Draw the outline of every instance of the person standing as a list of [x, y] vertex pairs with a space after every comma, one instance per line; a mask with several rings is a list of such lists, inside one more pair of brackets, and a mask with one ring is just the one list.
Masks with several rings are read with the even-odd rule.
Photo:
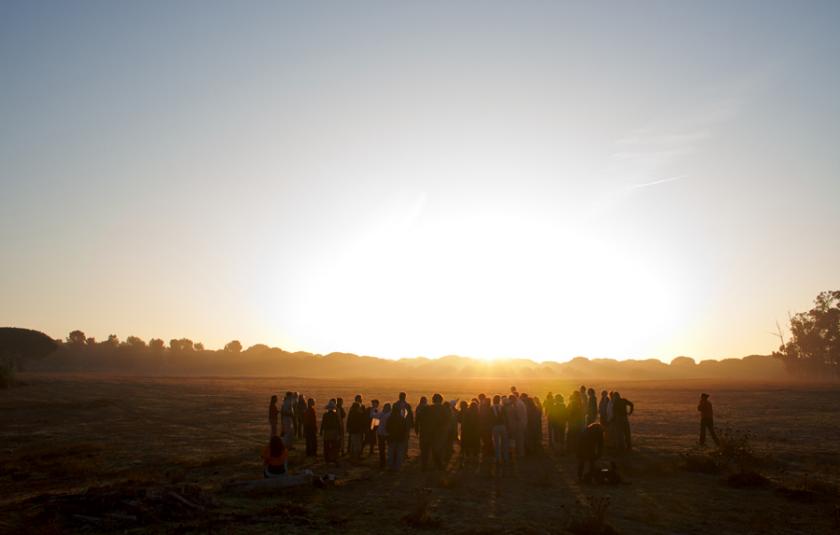
[[461, 448], [463, 455], [463, 460], [477, 460], [479, 455], [480, 447], [480, 422], [478, 401], [474, 399], [465, 410], [461, 412]]
[[494, 424], [493, 417], [493, 413], [490, 399], [483, 394], [479, 395], [479, 429], [482, 446], [482, 460], [494, 458], [493, 429]]
[[594, 388], [589, 388], [587, 392], [586, 426], [597, 421], [599, 412], [598, 411], [598, 402], [596, 397], [596, 393]]
[[416, 425], [419, 435], [421, 466], [422, 471], [427, 471], [429, 459], [433, 460], [436, 469], [443, 470], [442, 455], [445, 439], [442, 435], [448, 431], [448, 421], [444, 412], [441, 394], [434, 394], [432, 405], [427, 405], [419, 412]]
[[634, 410], [634, 404], [628, 399], [622, 398], [619, 392], [613, 392], [613, 418], [619, 451], [624, 450], [631, 451], [632, 447], [631, 432], [629, 424], [629, 416], [633, 414]]
[[361, 396], [357, 396], [357, 400], [352, 405], [348, 413], [347, 420], [347, 426], [349, 447], [350, 459], [359, 461], [363, 447], [363, 440], [367, 427], [367, 418], [364, 409], [359, 400]]
[[295, 408], [297, 397], [291, 392], [286, 392], [281, 409], [282, 427], [283, 441], [288, 450], [292, 450], [295, 436]]
[[295, 411], [295, 425], [297, 438], [304, 438], [304, 420], [307, 409], [307, 402], [303, 394], [298, 394], [297, 399], [297, 405]]
[[382, 470], [387, 467], [387, 440], [388, 436], [387, 429], [387, 423], [391, 413], [391, 403], [385, 403], [382, 411], [379, 415], [379, 424], [376, 430], [376, 435], [379, 457], [379, 465]]
[[517, 393], [511, 395], [513, 406], [515, 413], [515, 426], [513, 429], [513, 437], [516, 456], [523, 459], [525, 455], [525, 436], [528, 423], [528, 413], [527, 408], [521, 396]]
[[567, 450], [570, 454], [576, 452], [578, 438], [585, 427], [585, 417], [582, 398], [579, 391], [572, 391], [567, 409], [567, 437], [566, 442]]
[[546, 418], [546, 423], [547, 439], [549, 450], [553, 450], [556, 440], [552, 427], [552, 418], [554, 407], [554, 397], [552, 392], [549, 392], [546, 397], [543, 403], [543, 407]]
[[405, 420], [405, 424], [407, 428], [407, 434], [406, 439], [401, 443], [404, 447], [401, 460], [404, 460], [408, 458], [408, 436], [415, 423], [415, 418], [410, 404], [406, 400], [406, 392], [400, 392], [398, 401], [392, 404], [392, 413], [398, 411]]
[[604, 428], [608, 421], [608, 410], [610, 398], [606, 389], [601, 392], [601, 397], [598, 405], [599, 421]]
[[493, 403], [491, 410], [492, 438], [496, 464], [501, 465], [508, 462], [509, 458], [509, 452], [507, 426], [507, 407], [503, 406], [501, 402], [501, 396], [495, 395], [493, 398]]
[[306, 456], [317, 456], [317, 438], [318, 432], [317, 425], [317, 421], [315, 409], [315, 401], [313, 398], [309, 398], [307, 402], [307, 407], [304, 413], [303, 426], [304, 434], [306, 442]]
[[322, 417], [320, 429], [320, 434], [323, 438], [324, 444], [324, 458], [327, 463], [332, 462], [338, 464], [339, 460], [340, 446], [341, 435], [343, 434], [337, 410], [337, 403], [335, 399], [331, 399], [326, 407], [326, 411]]
[[336, 413], [338, 417], [340, 426], [340, 434], [338, 447], [339, 455], [344, 454], [345, 450], [345, 425], [346, 411], [343, 405], [343, 398], [337, 396], [336, 401]]
[[554, 396], [551, 412], [549, 416], [549, 425], [552, 430], [554, 441], [555, 450], [563, 453], [565, 450], [566, 425], [567, 413], [564, 397], [560, 394]]
[[700, 445], [705, 445], [706, 431], [708, 431], [713, 440], [716, 445], [719, 445], [719, 440], [714, 429], [713, 407], [709, 399], [709, 394], [703, 392], [700, 397], [700, 401], [697, 408], [701, 415], [700, 428], [700, 436], [699, 441]]
[[278, 399], [276, 395], [272, 395], [270, 400], [269, 411], [270, 437], [278, 436], [277, 435], [278, 420], [279, 414], [279, 410], [277, 404]]
[[380, 423], [379, 414], [380, 416], [379, 404], [379, 400], [375, 399], [371, 401], [371, 406], [368, 410], [367, 415], [367, 420], [366, 443], [369, 447], [369, 455], [373, 455], [375, 446], [377, 448], [377, 430]]
[[386, 428], [387, 433], [388, 469], [392, 471], [399, 471], [401, 467], [406, 449], [410, 430], [408, 423], [408, 411], [403, 408], [398, 401], [394, 403], [387, 421]]

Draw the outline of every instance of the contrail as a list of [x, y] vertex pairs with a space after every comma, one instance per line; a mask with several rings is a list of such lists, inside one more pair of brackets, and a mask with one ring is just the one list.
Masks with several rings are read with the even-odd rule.
[[661, 184], [675, 181], [683, 179], [687, 177], [687, 175], [681, 175], [662, 179], [649, 182], [631, 185], [628, 189], [635, 189], [647, 187]]

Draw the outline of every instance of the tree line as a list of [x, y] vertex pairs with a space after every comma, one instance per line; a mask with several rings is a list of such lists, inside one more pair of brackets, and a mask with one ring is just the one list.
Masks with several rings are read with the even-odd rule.
[[[148, 343], [141, 338], [133, 335], [129, 336], [122, 342], [116, 334], [109, 335], [107, 339], [98, 343], [94, 337], [87, 337], [82, 330], [72, 330], [64, 341], [56, 341], [69, 348], [76, 349], [105, 349], [110, 350], [122, 348], [138, 351], [147, 350], [151, 352], [163, 352], [167, 350], [171, 352], [199, 352], [207, 350], [202, 342], [194, 342], [188, 338], [170, 339], [168, 346], [161, 338], [151, 338]], [[224, 345], [223, 352], [238, 353], [244, 348], [239, 340], [233, 340]]]

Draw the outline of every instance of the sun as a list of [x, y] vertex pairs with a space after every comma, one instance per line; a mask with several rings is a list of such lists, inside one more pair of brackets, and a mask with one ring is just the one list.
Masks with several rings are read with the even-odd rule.
[[533, 219], [493, 215], [421, 218], [422, 205], [402, 218], [369, 230], [350, 243], [328, 266], [319, 266], [307, 280], [301, 281], [295, 306], [294, 336], [299, 346], [324, 351], [345, 351], [392, 358], [457, 354], [487, 359], [522, 357], [538, 359], [566, 359], [577, 355], [623, 357], [649, 356], [680, 320], [679, 293], [666, 272], [649, 260], [624, 249], [618, 244], [596, 239], [576, 229], [565, 229]]

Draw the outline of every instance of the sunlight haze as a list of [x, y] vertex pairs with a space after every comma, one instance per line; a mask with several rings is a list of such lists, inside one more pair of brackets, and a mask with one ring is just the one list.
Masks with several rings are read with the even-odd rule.
[[787, 324], [788, 312], [807, 310], [818, 291], [837, 288], [840, 272], [840, 98], [840, 3], [710, 2], [591, 3], [517, 2], [447, 3], [245, 2], [141, 2], [4, 2], [0, 7], [0, 325], [30, 327], [60, 339], [76, 328], [94, 337], [188, 338], [214, 349], [233, 339], [319, 353], [338, 351], [392, 358], [453, 355], [562, 361], [575, 357], [715, 359], [769, 353], [779, 346], [775, 323]]

